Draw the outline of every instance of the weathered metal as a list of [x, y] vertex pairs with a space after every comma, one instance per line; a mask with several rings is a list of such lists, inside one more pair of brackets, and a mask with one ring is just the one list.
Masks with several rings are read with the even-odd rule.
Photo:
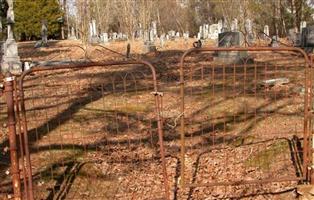
[[[125, 65], [125, 66], [132, 65], [143, 65], [148, 68], [152, 76], [151, 80], [153, 84], [153, 90], [152, 94], [155, 100], [155, 113], [156, 117], [160, 156], [161, 165], [163, 177], [163, 183], [164, 199], [170, 199], [170, 193], [169, 189], [165, 155], [163, 144], [163, 135], [161, 115], [161, 103], [162, 93], [159, 92], [157, 86], [157, 81], [155, 69], [149, 62], [138, 60], [135, 61], [121, 61], [99, 62], [90, 62], [65, 65], [51, 66], [52, 67], [38, 66], [34, 67], [24, 72], [19, 79], [19, 97], [21, 109], [22, 123], [22, 133], [24, 137], [25, 159], [27, 175], [28, 179], [28, 194], [30, 200], [34, 199], [33, 192], [34, 191], [33, 186], [31, 173], [32, 166], [30, 158], [30, 154], [28, 137], [28, 121], [26, 113], [27, 113], [27, 109], [25, 105], [25, 96], [24, 79], [30, 74], [34, 74], [45, 71], [50, 72], [61, 70], [67, 70], [71, 69], [82, 70], [87, 68], [96, 67], [103, 68], [101, 67], [112, 66], [110, 67]], [[130, 73], [121, 78], [124, 90], [124, 93], [127, 89], [126, 77], [130, 77], [130, 80], [136, 84], [134, 74]], [[113, 86], [113, 91], [117, 90], [117, 83], [115, 83], [115, 79], [119, 79], [120, 75], [116, 77], [113, 77], [112, 88]], [[127, 118], [127, 124], [131, 123]], [[63, 95], [62, 97], [67, 98], [67, 95]], [[119, 119], [116, 115], [116, 120], [120, 120]], [[136, 90], [136, 85], [135, 86], [135, 92]]]
[[[294, 181], [314, 184], [312, 135], [313, 89], [313, 56], [308, 56], [303, 50], [296, 48], [271, 48], [265, 47], [243, 48], [204, 48], [198, 47], [186, 51], [180, 59], [180, 101], [179, 112], [174, 121], [169, 127], [174, 130], [180, 117], [180, 172], [178, 180], [181, 184], [180, 190], [183, 191], [187, 188], [206, 187], [232, 186]], [[153, 158], [161, 162], [162, 186], [163, 198], [170, 199], [171, 195], [170, 185], [172, 181], [168, 176], [164, 141], [163, 94], [158, 88], [155, 68], [148, 62], [131, 58], [131, 61], [83, 62], [74, 62], [52, 66], [36, 66], [24, 72], [19, 79], [18, 85], [9, 73], [5, 79], [5, 92], [8, 109], [8, 122], [11, 162], [11, 171], [15, 198], [33, 200], [38, 192], [38, 185], [43, 184], [35, 179], [43, 173], [52, 180], [57, 180], [54, 170], [57, 164], [48, 167], [50, 172], [40, 172], [33, 170], [40, 163], [31, 160], [31, 153], [40, 153], [41, 148], [51, 150], [69, 148], [81, 150], [86, 153], [92, 152], [95, 160], [85, 160], [78, 162], [61, 160], [60, 168], [66, 168], [70, 176], [63, 175], [64, 180], [61, 185], [56, 184], [51, 190], [49, 197], [63, 198], [69, 194], [70, 187], [81, 168], [89, 163], [98, 163], [101, 158], [119, 150], [108, 146], [120, 147], [126, 144], [126, 151], [133, 151], [132, 141], [136, 144], [154, 145], [154, 133], [158, 134], [158, 155]], [[293, 177], [277, 177], [262, 179], [244, 180], [220, 180], [216, 179], [196, 182], [196, 176], [191, 180], [187, 180], [187, 163], [188, 151], [199, 146], [206, 149], [207, 153], [213, 151], [226, 150], [218, 146], [233, 143], [229, 149], [234, 149], [244, 143], [245, 137], [230, 137], [226, 136], [227, 129], [237, 122], [245, 123], [251, 120], [254, 126], [258, 125], [259, 116], [270, 116], [276, 112], [267, 107], [257, 110], [257, 97], [261, 96], [276, 103], [280, 102], [280, 95], [294, 102], [296, 96], [300, 97], [304, 92], [304, 97], [302, 103], [302, 131], [298, 128], [279, 131], [269, 123], [265, 128], [270, 127], [274, 132], [264, 134], [264, 142], [284, 140], [291, 143], [289, 147], [296, 166], [297, 176]], [[41, 138], [40, 131], [44, 129], [49, 134], [54, 123], [60, 125], [65, 118], [74, 119], [72, 111], [68, 114], [54, 116], [48, 112], [53, 106], [54, 101], [46, 102], [50, 98], [66, 99], [70, 102], [75, 101], [71, 97], [73, 88], [82, 86], [78, 84], [67, 84], [67, 76], [62, 77], [55, 85], [39, 81], [38, 85], [26, 84], [37, 76], [47, 79], [56, 77], [63, 70], [70, 70], [77, 73], [73, 80], [79, 81], [86, 80], [82, 85], [90, 85], [91, 87], [82, 88], [77, 94], [79, 100], [73, 104], [82, 105], [80, 98], [84, 97], [92, 102], [94, 93], [88, 91], [94, 91], [103, 98], [102, 107], [106, 106], [105, 96], [112, 93], [116, 100], [109, 111], [105, 109], [94, 111], [103, 123], [112, 120], [113, 124], [108, 127], [102, 128], [117, 135], [124, 134], [127, 139], [122, 142], [109, 140], [106, 136], [95, 142], [87, 143], [94, 136], [84, 135], [79, 132], [84, 128], [82, 123], [79, 128], [71, 124], [64, 141], [58, 141], [62, 136], [63, 132], [55, 139], [44, 135], [47, 145], [33, 147], [34, 140], [29, 141], [30, 134], [29, 127], [31, 117], [27, 114], [37, 109], [41, 112], [33, 112], [34, 120], [42, 120], [35, 117], [45, 117], [45, 121], [42, 126], [31, 127], [38, 142]], [[139, 81], [147, 80], [142, 87], [144, 93], [153, 96], [154, 108], [154, 117], [150, 118], [139, 126], [141, 116], [136, 112], [133, 119], [114, 107], [120, 99], [128, 99], [128, 95], [139, 92]], [[187, 114], [192, 112], [198, 113], [203, 111], [197, 110], [198, 100], [190, 99], [200, 94], [208, 97], [204, 101], [209, 103], [217, 98], [232, 100], [231, 105], [238, 101], [236, 97], [251, 97], [253, 104], [251, 111], [246, 99], [242, 100], [243, 109], [238, 113], [233, 113], [226, 105], [223, 110], [213, 114], [209, 117], [207, 113], [196, 118]], [[130, 66], [134, 71], [134, 65], [144, 65], [145, 69], [149, 69], [149, 77], [143, 71], [125, 72], [125, 74], [114, 73], [108, 76], [101, 77], [100, 82], [93, 86], [93, 77], [100, 76], [98, 72], [92, 72], [91, 78], [80, 72], [91, 67], [102, 69], [109, 66], [112, 71], [121, 66]], [[136, 158], [129, 160], [125, 157], [106, 160], [108, 164], [123, 164], [130, 163], [136, 167], [145, 166], [146, 158]], [[186, 131], [193, 125], [199, 126], [196, 135], [203, 140], [207, 140], [207, 144], [187, 145], [187, 137], [193, 138], [195, 133]], [[137, 132], [147, 132], [149, 138], [128, 138], [131, 125], [137, 124]], [[254, 52], [258, 55], [268, 52], [267, 62], [253, 62], [249, 54]], [[187, 56], [202, 55], [201, 59], [190, 62], [191, 66], [185, 68]], [[289, 84], [301, 85], [298, 91], [288, 91], [292, 88], [284, 87]], [[214, 58], [222, 51], [226, 52], [227, 57], [220, 58], [217, 63]], [[228, 56], [238, 56], [240, 52], [247, 52], [235, 60], [229, 61]], [[118, 123], [121, 119], [123, 125], [127, 131], [120, 131]], [[153, 194], [150, 190], [148, 194], [141, 194], [147, 198], [152, 198]], [[141, 101], [137, 101], [139, 105], [147, 100], [140, 94]], [[274, 62], [284, 62], [290, 60], [290, 65], [286, 63], [282, 64], [270, 64]], [[272, 54], [284, 52], [283, 56], [278, 58]], [[77, 138], [73, 137], [73, 131], [82, 134]], [[224, 161], [226, 166], [218, 166], [217, 168], [227, 167], [229, 158]], [[292, 59], [301, 59], [300, 63], [294, 64]], [[295, 140], [284, 136], [298, 135]], [[100, 158], [93, 154], [94, 151], [101, 154]], [[142, 198], [133, 193], [131, 198]], [[295, 70], [301, 70], [298, 75], [293, 74]], [[234, 140], [239, 140], [240, 144], [233, 144]], [[277, 91], [274, 89], [283, 87], [285, 89]], [[215, 109], [214, 105], [209, 105], [209, 109]], [[199, 171], [195, 163], [195, 174]], [[210, 53], [204, 60], [204, 53]], [[299, 146], [300, 140], [301, 135], [303, 144]], [[63, 87], [64, 93], [57, 91]], [[59, 104], [55, 109], [59, 114]], [[87, 194], [88, 198], [94, 198], [91, 194]], [[130, 184], [136, 180], [128, 179]], [[21, 178], [23, 178], [23, 187], [21, 187]], [[202, 158], [200, 153], [197, 162]], [[131, 104], [127, 100], [123, 104]], [[21, 161], [19, 170], [19, 154]], [[26, 92], [32, 93], [25, 97]], [[210, 134], [202, 137], [205, 132]], [[232, 112], [229, 117], [226, 112]], [[197, 85], [200, 81], [204, 85]], [[33, 104], [26, 104], [27, 100]], [[91, 179], [99, 176], [95, 174]], [[42, 98], [41, 102], [35, 101]], [[232, 118], [228, 123], [227, 118]], [[191, 154], [197, 154], [202, 150]], [[96, 196], [96, 199], [104, 196]], [[93, 180], [89, 180], [91, 185]], [[17, 134], [19, 139], [17, 143]]]
[[26, 170], [24, 164], [25, 157], [23, 139], [21, 127], [21, 122], [19, 110], [19, 105], [17, 87], [16, 80], [15, 78], [13, 83], [14, 91], [14, 101], [16, 116], [17, 126], [17, 133], [19, 137], [19, 144], [20, 158], [22, 162], [22, 166], [23, 184], [24, 188], [23, 188], [26, 193], [26, 198], [29, 199], [28, 190], [28, 185], [26, 177]]
[[[236, 48], [238, 47], [228, 48], [194, 48], [186, 51], [181, 58], [180, 63], [180, 81], [181, 111], [180, 109], [181, 117], [180, 133], [181, 141], [181, 188], [187, 187], [216, 186], [225, 186], [247, 184], [257, 184], [270, 182], [293, 181], [310, 181], [310, 171], [312, 164], [310, 143], [312, 130], [311, 112], [312, 108], [312, 77], [311, 64], [307, 54], [302, 49], [287, 47], [278, 48], [260, 47]], [[303, 138], [302, 161], [302, 175], [298, 177], [285, 178], [275, 178], [263, 180], [237, 181], [206, 181], [206, 183], [187, 183], [185, 176], [186, 176], [186, 139], [187, 135], [186, 126], [187, 123], [193, 123], [192, 119], [186, 119], [186, 105], [190, 105], [184, 98], [193, 96], [193, 88], [189, 89], [190, 92], [186, 93], [188, 82], [194, 80], [205, 80], [204, 77], [208, 77], [210, 81], [208, 87], [212, 88], [210, 95], [213, 99], [219, 95], [215, 93], [215, 79], [220, 85], [221, 98], [226, 98], [227, 94], [231, 93], [231, 100], [236, 98], [235, 87], [241, 92], [241, 96], [251, 96], [256, 99], [258, 93], [257, 89], [258, 85], [257, 82], [262, 78], [257, 76], [257, 69], [264, 70], [263, 75], [263, 81], [266, 81], [267, 74], [273, 74], [275, 80], [282, 78], [275, 73], [279, 73], [277, 67], [266, 64], [258, 68], [257, 64], [251, 64], [250, 68], [248, 67], [250, 58], [244, 59], [240, 57], [240, 63], [225, 63], [205, 64], [208, 66], [195, 68], [191, 63], [189, 68], [185, 69], [185, 61], [186, 57], [200, 54], [209, 53], [209, 57], [219, 52], [246, 52], [250, 53], [254, 52], [274, 52], [286, 52], [286, 54], [294, 55], [298, 54], [300, 58], [304, 61], [304, 65], [301, 64], [300, 70], [304, 70], [303, 77], [305, 78], [303, 83], [305, 92], [304, 97], [304, 111]], [[226, 127], [226, 121], [222, 125], [222, 144], [226, 139], [224, 135]], [[252, 118], [256, 120], [258, 112], [255, 108], [252, 114]], [[252, 84], [252, 89], [251, 93], [247, 91], [248, 84]], [[241, 89], [236, 86], [236, 79], [241, 82]], [[277, 102], [278, 94], [274, 91], [274, 101]], [[244, 111], [244, 122], [248, 117], [247, 111]], [[273, 55], [270, 53], [268, 57], [271, 61]], [[273, 68], [274, 72], [268, 71], [268, 68]], [[243, 72], [235, 72], [239, 69], [243, 69]], [[227, 80], [232, 82], [227, 86]], [[205, 74], [204, 70], [211, 71]], [[215, 131], [214, 124], [211, 130]], [[288, 67], [283, 66], [282, 71]], [[208, 124], [213, 123], [207, 119]], [[231, 117], [236, 118], [236, 113]], [[272, 139], [276, 140], [275, 134]], [[286, 80], [283, 84], [288, 84]], [[263, 90], [267, 91], [267, 86]], [[222, 118], [226, 118], [225, 113]], [[284, 57], [288, 60], [291, 58]], [[215, 138], [212, 139], [214, 144]], [[196, 76], [196, 71], [199, 73]], [[225, 61], [223, 58], [221, 61]], [[268, 94], [264, 92], [266, 96]], [[292, 57], [291, 59], [296, 59]]]
[[7, 109], [8, 117], [8, 133], [10, 154], [11, 164], [11, 168], [10, 173], [12, 177], [12, 181], [14, 194], [14, 199], [18, 200], [22, 199], [21, 192], [20, 174], [19, 165], [18, 150], [16, 134], [16, 124], [14, 106], [14, 98], [13, 87], [14, 77], [9, 73], [7, 73], [4, 79], [4, 88], [5, 86], [4, 92], [6, 96]]

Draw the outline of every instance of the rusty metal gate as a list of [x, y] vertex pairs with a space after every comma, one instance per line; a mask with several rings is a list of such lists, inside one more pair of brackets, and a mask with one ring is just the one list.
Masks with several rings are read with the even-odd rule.
[[312, 105], [312, 74], [308, 57], [301, 49], [293, 48], [279, 48], [256, 47], [252, 48], [196, 48], [186, 51], [181, 58], [180, 67], [180, 88], [181, 102], [180, 115], [181, 123], [179, 131], [181, 136], [181, 170], [180, 181], [183, 193], [179, 197], [192, 199], [241, 197], [262, 192], [271, 193], [280, 192], [281, 188], [293, 188], [297, 183], [310, 180], [310, 172], [312, 160], [311, 149], [309, 145], [312, 131], [311, 117]]
[[11, 157], [10, 177], [13, 183], [14, 199], [184, 199], [210, 199], [248, 197], [253, 194], [282, 192], [282, 188], [293, 189], [297, 183], [311, 181], [312, 153], [311, 143], [312, 139], [312, 73], [308, 57], [302, 50], [295, 48], [259, 48], [197, 48], [186, 51], [181, 58], [179, 84], [172, 80], [168, 82], [161, 76], [157, 86], [157, 76], [154, 68], [150, 63], [143, 61], [90, 62], [46, 67], [35, 67], [25, 72], [16, 81], [9, 73], [4, 80], [5, 95], [8, 109], [2, 113], [8, 113], [9, 149]]
[[[160, 107], [161, 95], [157, 88], [156, 73], [154, 68], [150, 63], [143, 61], [116, 61], [112, 62], [93, 62], [45, 67], [34, 67], [22, 74], [17, 85], [10, 75], [6, 78], [6, 89], [14, 102], [9, 102], [10, 111], [14, 112], [13, 106], [15, 105], [16, 118], [11, 118], [9, 125], [11, 135], [15, 135], [15, 123], [17, 123], [17, 134], [20, 138], [21, 149], [18, 153], [16, 148], [10, 148], [11, 155], [20, 154], [20, 161], [16, 156], [11, 166], [15, 198], [30, 199], [138, 199], [169, 198], [169, 192], [162, 136], [162, 127], [160, 115]], [[23, 178], [21, 184], [19, 177]]]

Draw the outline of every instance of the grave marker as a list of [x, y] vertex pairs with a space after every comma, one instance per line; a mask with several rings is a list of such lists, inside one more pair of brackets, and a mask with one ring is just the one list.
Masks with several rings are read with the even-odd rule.
[[9, 71], [14, 74], [18, 74], [22, 72], [22, 63], [20, 62], [20, 58], [18, 55], [18, 50], [17, 45], [14, 38], [13, 30], [15, 21], [14, 18], [13, 4], [13, 0], [7, 0], [8, 5], [7, 16], [7, 39], [3, 46], [4, 50], [4, 54], [2, 58], [1, 66], [1, 70], [3, 74]]

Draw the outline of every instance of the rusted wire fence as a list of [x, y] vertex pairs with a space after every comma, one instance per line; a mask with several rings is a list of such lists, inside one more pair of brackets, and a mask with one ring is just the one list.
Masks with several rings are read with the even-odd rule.
[[[1, 147], [8, 147], [1, 162], [1, 172], [11, 172], [2, 176], [1, 187], [17, 199], [175, 199], [236, 198], [261, 194], [274, 194], [293, 189], [297, 184], [310, 181], [310, 167], [312, 163], [312, 149], [310, 145], [312, 129], [311, 115], [312, 107], [312, 77], [309, 58], [303, 51], [293, 48], [195, 48], [184, 53], [181, 59], [180, 68], [174, 70], [175, 78], [169, 80], [157, 73], [150, 63], [143, 61], [112, 61], [102, 62], [87, 55], [84, 62], [62, 64], [46, 67], [37, 66], [25, 72], [16, 81], [9, 75], [4, 80], [4, 95], [6, 104], [1, 102], [1, 124], [10, 137], [3, 142]], [[9, 187], [13, 181], [13, 187]]]

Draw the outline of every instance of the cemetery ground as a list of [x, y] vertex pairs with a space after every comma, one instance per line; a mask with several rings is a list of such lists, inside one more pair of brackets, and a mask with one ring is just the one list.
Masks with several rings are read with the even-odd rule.
[[[34, 176], [34, 191], [36, 199], [163, 199], [163, 181], [161, 163], [159, 157], [158, 136], [155, 120], [155, 104], [149, 70], [141, 65], [94, 67], [82, 70], [59, 70], [34, 73], [25, 78], [25, 100], [29, 133], [32, 168]], [[302, 139], [304, 95], [294, 88], [302, 86], [303, 70], [294, 70], [290, 75], [284, 74], [290, 83], [263, 88], [258, 92], [248, 79], [243, 91], [233, 90], [235, 83], [241, 82], [243, 72], [239, 71], [233, 80], [233, 70], [223, 78], [218, 68], [215, 81], [196, 72], [187, 84], [185, 117], [187, 118], [185, 173], [187, 183], [240, 182], [244, 180], [258, 180], [300, 176], [299, 153], [287, 138], [291, 139], [295, 134]], [[171, 199], [294, 199], [297, 181], [286, 181], [275, 183], [264, 183], [230, 186], [221, 186], [179, 188], [182, 178], [180, 174], [180, 119], [179, 66], [180, 58], [185, 50], [191, 47], [194, 40], [168, 41], [162, 49], [157, 46], [158, 52], [142, 55], [142, 42], [131, 42], [131, 55], [151, 62], [156, 68], [159, 90], [163, 92], [162, 103], [162, 113], [164, 128], [164, 141]], [[21, 59], [35, 61], [59, 60], [81, 61], [86, 58], [90, 61], [127, 60], [124, 56], [119, 55], [100, 46], [94, 46], [85, 52], [75, 40], [50, 43], [48, 48], [33, 49], [34, 43], [19, 43], [19, 52]], [[9, 159], [6, 134], [5, 104], [2, 99], [1, 108], [1, 116], [2, 132], [0, 136], [1, 148], [1, 190], [0, 198], [7, 198], [6, 194], [13, 192], [9, 181], [7, 160]], [[211, 54], [200, 54], [186, 59], [188, 68], [193, 65], [196, 69], [214, 62]], [[254, 54], [255, 61], [281, 66], [287, 65], [287, 60], [276, 61]], [[104, 47], [125, 54], [127, 42], [116, 42]], [[205, 76], [214, 72], [204, 67]], [[127, 79], [125, 74], [132, 74]], [[241, 95], [244, 90], [248, 95]], [[209, 42], [208, 46], [215, 45]]]

